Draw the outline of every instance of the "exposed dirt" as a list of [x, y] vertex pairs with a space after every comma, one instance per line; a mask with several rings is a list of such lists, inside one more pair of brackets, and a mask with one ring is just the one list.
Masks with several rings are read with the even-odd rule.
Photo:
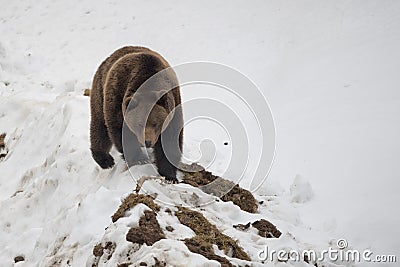
[[263, 237], [268, 237], [266, 238], [273, 237], [278, 238], [281, 236], [281, 232], [277, 229], [275, 225], [264, 219], [261, 219], [261, 220], [253, 222], [252, 225], [254, 228], [258, 229], [258, 234]]
[[199, 254], [211, 260], [215, 260], [221, 263], [221, 267], [229, 267], [233, 266], [226, 258], [219, 256], [215, 254], [211, 243], [207, 242], [204, 241], [201, 237], [197, 236], [194, 237], [189, 239], [185, 239], [185, 244], [191, 252]]
[[6, 148], [5, 147], [5, 141], [6, 133], [2, 133], [1, 135], [0, 133], [0, 149]]
[[118, 264], [117, 267], [128, 267], [132, 265], [132, 263], [120, 263], [122, 264]]
[[258, 205], [256, 200], [252, 194], [247, 190], [241, 188], [237, 185], [234, 186], [228, 193], [221, 198], [224, 202], [232, 201], [235, 205], [239, 206], [242, 210], [252, 213], [256, 213], [258, 209]]
[[242, 224], [233, 225], [233, 227], [242, 231], [244, 231], [248, 229], [251, 225], [250, 221], [249, 223], [245, 224], [246, 225]]
[[103, 251], [103, 247], [101, 243], [100, 243], [96, 245], [95, 246], [93, 250], [93, 255], [96, 257], [100, 257], [102, 256], [104, 252]]
[[25, 258], [23, 256], [19, 255], [20, 256], [16, 256], [14, 259], [14, 262], [17, 263], [18, 262], [25, 261]]
[[86, 96], [90, 96], [91, 90], [89, 89], [85, 89], [84, 92], [84, 94], [82, 95]]
[[239, 206], [243, 210], [252, 213], [256, 213], [258, 209], [258, 204], [256, 200], [253, 195], [249, 191], [242, 188], [230, 181], [214, 175], [210, 172], [206, 171], [203, 167], [194, 163], [190, 165], [184, 164], [180, 166], [184, 175], [183, 182], [199, 188], [206, 193], [214, 195], [220, 197], [223, 201], [227, 202], [232, 201], [235, 205]]
[[240, 230], [244, 231], [248, 229], [250, 225], [257, 229], [258, 231], [258, 235], [268, 238], [278, 238], [281, 236], [281, 232], [277, 229], [275, 225], [264, 219], [262, 219], [252, 223], [242, 224], [234, 225], [233, 227]]
[[97, 267], [99, 263], [101, 257], [104, 255], [107, 257], [107, 260], [111, 259], [116, 247], [116, 244], [113, 242], [106, 242], [104, 245], [100, 243], [96, 245], [95, 246], [92, 253], [95, 257], [94, 261], [93, 259], [92, 267]]
[[157, 258], [154, 258], [155, 262], [156, 263], [152, 266], [157, 267], [165, 267], [166, 265], [166, 263], [158, 260]]
[[[251, 260], [249, 256], [238, 244], [235, 240], [219, 231], [217, 227], [209, 222], [200, 212], [181, 207], [175, 207], [179, 209], [176, 213], [166, 207], [165, 212], [176, 216], [181, 223], [189, 227], [195, 232], [196, 236], [182, 240], [191, 252], [199, 254], [211, 260], [215, 260], [220, 262], [221, 266], [227, 267], [234, 266], [227, 257], [216, 255], [213, 246], [215, 245], [228, 256], [239, 259], [249, 261]], [[258, 207], [258, 203], [250, 192], [229, 181], [214, 175], [210, 172], [204, 170], [199, 164], [191, 165], [187, 165], [186, 170], [196, 170], [193, 172], [187, 172], [183, 171], [184, 175], [183, 181], [201, 189], [206, 193], [213, 194], [220, 197], [222, 201], [231, 201], [245, 211], [253, 213], [257, 212]], [[154, 198], [149, 195], [131, 193], [122, 202], [118, 209], [112, 217], [112, 221], [115, 222], [120, 218], [125, 216], [125, 213], [136, 205], [142, 203], [148, 206], [152, 210], [146, 210], [139, 220], [139, 226], [130, 228], [126, 236], [126, 240], [135, 244], [151, 246], [156, 242], [166, 237], [157, 220], [156, 212], [160, 212], [160, 207], [154, 202]], [[262, 219], [252, 223], [250, 222], [244, 225], [234, 225], [235, 228], [245, 231], [250, 227], [257, 228], [259, 236], [268, 237], [278, 237], [282, 234], [275, 226], [266, 220]], [[105, 244], [99, 244], [94, 247], [93, 252], [95, 260], [92, 266], [97, 267], [101, 257], [105, 259], [106, 255], [110, 259], [115, 249], [115, 243], [108, 242]], [[133, 265], [129, 258], [124, 262], [120, 263], [118, 266], [123, 267]], [[165, 266], [166, 263], [155, 258], [155, 266]], [[166, 226], [164, 231], [174, 232], [173, 226]], [[147, 266], [147, 263], [141, 261], [140, 266]]]
[[146, 210], [144, 214], [139, 220], [139, 227], [132, 227], [128, 232], [126, 236], [126, 240], [133, 243], [137, 243], [141, 245], [145, 243], [146, 245], [150, 246], [161, 239], [165, 239], [166, 238], [157, 220], [155, 211]]
[[190, 165], [185, 163], [180, 162], [178, 165], [178, 169], [183, 172], [198, 172], [204, 170], [205, 170], [205, 168], [197, 163], [191, 163]]
[[115, 222], [120, 218], [125, 216], [125, 212], [132, 208], [136, 205], [140, 203], [142, 203], [146, 205], [151, 209], [154, 211], [159, 211], [160, 207], [156, 204], [151, 196], [140, 194], [132, 193], [127, 197], [125, 198], [121, 204], [118, 209], [112, 217], [112, 222]]
[[[155, 264], [152, 265], [152, 267], [162, 267], [166, 266], [166, 263], [162, 262], [161, 262], [156, 258], [154, 257], [153, 259], [155, 260]], [[140, 261], [139, 266], [148, 266], [146, 262], [141, 262]]]
[[210, 259], [217, 260], [222, 263], [230, 265], [223, 265], [226, 266], [231, 266], [228, 260], [222, 257], [215, 255], [212, 245], [213, 244], [217, 245], [219, 249], [224, 251], [226, 255], [231, 255], [236, 258], [244, 260], [250, 260], [250, 258], [237, 243], [237, 242], [230, 237], [223, 234], [200, 213], [189, 209], [180, 207], [178, 212], [175, 213], [181, 223], [192, 229], [196, 233], [196, 237], [185, 239], [185, 243], [190, 250], [195, 253], [198, 253]]
[[165, 211], [166, 213], [171, 214], [172, 214], [172, 211], [168, 208], [166, 208]]
[[2, 133], [1, 135], [0, 133], [0, 159], [5, 158], [8, 152], [7, 150], [6, 152], [5, 141], [6, 133]]

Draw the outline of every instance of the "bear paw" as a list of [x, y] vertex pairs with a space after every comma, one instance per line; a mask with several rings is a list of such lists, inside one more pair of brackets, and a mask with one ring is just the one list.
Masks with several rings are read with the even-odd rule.
[[99, 164], [102, 169], [107, 169], [113, 167], [115, 163], [113, 158], [110, 154], [102, 152], [94, 151], [92, 151], [92, 153], [93, 157], [98, 164]]
[[165, 177], [167, 183], [170, 183], [175, 184], [179, 183], [178, 179], [174, 177]]

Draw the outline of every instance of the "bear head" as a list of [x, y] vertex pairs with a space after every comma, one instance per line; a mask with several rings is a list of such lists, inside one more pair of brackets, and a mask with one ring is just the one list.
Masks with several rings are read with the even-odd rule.
[[162, 91], [150, 91], [145, 93], [136, 93], [131, 96], [125, 98], [123, 102], [123, 106], [124, 120], [131, 132], [135, 134], [140, 145], [148, 147], [154, 147], [161, 135], [169, 124], [173, 116], [175, 104], [174, 98], [172, 92]]

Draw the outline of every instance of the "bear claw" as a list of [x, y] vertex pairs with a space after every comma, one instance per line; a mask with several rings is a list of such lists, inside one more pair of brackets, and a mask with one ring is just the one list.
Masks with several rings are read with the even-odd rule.
[[115, 163], [113, 158], [110, 154], [106, 153], [92, 151], [93, 157], [98, 164], [99, 164], [102, 169], [107, 169], [113, 167]]
[[178, 179], [174, 177], [165, 177], [167, 183], [175, 184], [179, 183]]
[[106, 158], [105, 158], [100, 162], [99, 163], [100, 166], [104, 169], [112, 168], [113, 167], [115, 163], [113, 158], [110, 156]]

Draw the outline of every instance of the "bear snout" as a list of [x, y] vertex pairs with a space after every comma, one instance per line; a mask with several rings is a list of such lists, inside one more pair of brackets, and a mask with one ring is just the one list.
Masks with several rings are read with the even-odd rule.
[[145, 138], [144, 143], [145, 147], [149, 148], [154, 146], [158, 140], [159, 136], [159, 134], [157, 130], [152, 127], [146, 127], [145, 130]]

